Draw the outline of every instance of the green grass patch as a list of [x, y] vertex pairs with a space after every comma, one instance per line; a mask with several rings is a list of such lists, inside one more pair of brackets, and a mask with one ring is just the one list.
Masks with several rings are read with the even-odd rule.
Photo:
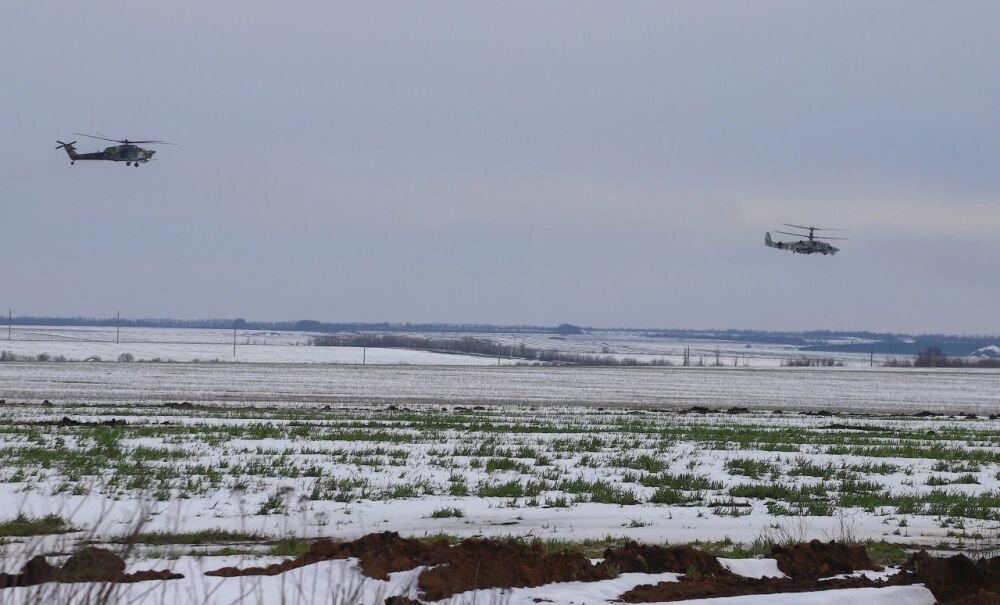
[[311, 540], [296, 538], [284, 538], [274, 543], [268, 551], [269, 555], [276, 556], [299, 557], [309, 552], [312, 544]]
[[57, 534], [77, 531], [69, 522], [58, 515], [49, 515], [42, 517], [32, 517], [24, 514], [20, 514], [12, 520], [0, 522], [0, 537], [18, 537]]
[[887, 542], [883, 540], [868, 540], [862, 543], [871, 559], [881, 565], [885, 565], [889, 566], [901, 564], [909, 555], [905, 548], [900, 545]]
[[771, 461], [751, 458], [735, 458], [727, 461], [725, 465], [726, 470], [732, 475], [741, 475], [750, 477], [754, 479], [758, 479], [766, 475], [772, 475], [777, 474], [779, 470], [777, 464]]
[[531, 468], [526, 464], [515, 459], [509, 458], [491, 458], [486, 461], [485, 469], [487, 472], [502, 471], [511, 471], [523, 474], [527, 474], [531, 472]]
[[640, 478], [639, 483], [646, 487], [668, 487], [677, 490], [693, 491], [714, 490], [722, 489], [723, 485], [720, 481], [713, 480], [707, 476], [688, 473], [674, 474], [665, 472], [663, 473], [646, 475]]
[[658, 487], [654, 493], [647, 502], [656, 504], [686, 506], [698, 504], [703, 502], [704, 497], [702, 492], [686, 492], [666, 486]]
[[431, 513], [430, 517], [435, 519], [448, 518], [464, 518], [464, 512], [461, 508], [453, 507], [442, 507], [436, 509]]
[[247, 532], [241, 532], [218, 529], [211, 529], [194, 532], [185, 532], [181, 533], [169, 532], [154, 532], [142, 533], [126, 536], [116, 541], [120, 542], [156, 546], [181, 544], [186, 545], [206, 545], [228, 543], [259, 542], [266, 539], [263, 535]]

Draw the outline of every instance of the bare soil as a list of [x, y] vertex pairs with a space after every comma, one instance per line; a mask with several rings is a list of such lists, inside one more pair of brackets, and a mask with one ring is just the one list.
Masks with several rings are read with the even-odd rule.
[[702, 576], [722, 576], [728, 574], [715, 557], [688, 546], [680, 546], [668, 547], [640, 544], [633, 541], [627, 541], [619, 548], [605, 549], [603, 565], [615, 569], [623, 573], [629, 572], [658, 573], [671, 572]]
[[934, 558], [924, 550], [911, 556], [901, 567], [901, 572], [888, 580], [892, 584], [907, 584], [922, 583], [930, 589], [941, 603], [969, 605], [979, 603], [993, 603], [1000, 602], [1000, 557], [979, 560], [974, 562], [964, 555], [959, 554], [946, 558]]
[[864, 547], [860, 545], [849, 545], [833, 541], [825, 543], [813, 539], [812, 542], [773, 547], [771, 555], [777, 560], [778, 568], [790, 578], [799, 579], [813, 579], [849, 573], [859, 570], [873, 570], [880, 571], [882, 568], [870, 559]]
[[472, 539], [466, 540], [450, 549], [446, 558], [437, 566], [422, 572], [418, 581], [421, 597], [428, 600], [440, 600], [461, 592], [482, 588], [532, 587], [555, 582], [582, 581], [596, 581], [609, 578], [610, 574], [604, 565], [594, 565], [581, 553], [545, 553], [540, 543], [527, 544], [512, 540], [496, 540]]
[[[1000, 558], [975, 562], [961, 555], [947, 558], [933, 558], [924, 551], [910, 557], [896, 576], [878, 581], [859, 577], [828, 579], [860, 570], [880, 570], [862, 546], [820, 541], [774, 547], [772, 555], [787, 578], [752, 579], [736, 575], [723, 568], [715, 557], [687, 546], [666, 547], [629, 542], [604, 552], [604, 561], [595, 565], [580, 552], [545, 552], [541, 543], [515, 540], [467, 539], [453, 546], [444, 540], [428, 542], [404, 538], [393, 532], [368, 535], [352, 542], [316, 541], [307, 554], [274, 565], [240, 569], [230, 567], [207, 572], [211, 576], [272, 575], [325, 560], [358, 557], [363, 574], [385, 581], [390, 573], [427, 566], [418, 579], [421, 600], [439, 600], [474, 589], [529, 587], [558, 582], [605, 580], [626, 572], [660, 573], [669, 572], [682, 574], [679, 581], [639, 586], [619, 596], [623, 602], [635, 603], [676, 601], [695, 598], [820, 591], [834, 589], [925, 584], [943, 605], [1000, 605]], [[392, 604], [401, 605], [419, 602], [394, 596]]]
[[605, 561], [595, 565], [581, 553], [573, 552], [546, 553], [541, 543], [528, 543], [516, 540], [468, 539], [452, 546], [443, 540], [428, 543], [404, 538], [393, 532], [367, 535], [359, 540], [342, 543], [325, 540], [315, 542], [308, 553], [275, 565], [239, 569], [231, 567], [208, 571], [206, 575], [227, 577], [251, 575], [273, 575], [324, 560], [357, 557], [364, 575], [385, 581], [390, 573], [409, 570], [422, 565], [431, 567], [420, 574], [418, 583], [422, 599], [439, 600], [467, 590], [490, 588], [530, 587], [556, 582], [604, 580], [620, 572], [643, 572], [650, 573], [673, 572], [713, 576], [727, 573], [713, 556], [686, 546], [670, 547], [652, 546], [628, 542], [620, 548], [605, 550]]
[[536, 586], [552, 582], [573, 581], [595, 581], [610, 577], [605, 565], [595, 566], [581, 553], [545, 553], [540, 543], [529, 544], [515, 540], [467, 539], [453, 546], [442, 540], [429, 543], [403, 538], [393, 532], [371, 534], [353, 542], [338, 543], [328, 540], [316, 541], [305, 555], [272, 566], [240, 569], [231, 567], [208, 571], [206, 575], [227, 577], [251, 575], [273, 575], [324, 560], [359, 557], [362, 572], [369, 577], [386, 580], [389, 573], [410, 570], [422, 565], [432, 567], [420, 575], [418, 582], [422, 598], [432, 600], [446, 598], [457, 593], [480, 588], [504, 588], [516, 586]]
[[151, 580], [165, 580], [182, 578], [184, 576], [168, 571], [142, 571], [130, 574], [124, 573], [125, 563], [119, 556], [105, 549], [87, 547], [72, 555], [61, 568], [51, 565], [44, 556], [36, 556], [29, 560], [18, 574], [0, 573], [0, 588], [30, 586], [50, 582], [70, 583], [81, 582], [101, 582], [128, 583]]
[[442, 562], [451, 547], [445, 539], [429, 543], [411, 539], [404, 539], [394, 532], [373, 533], [351, 542], [338, 542], [331, 540], [318, 540], [311, 545], [308, 553], [271, 566], [243, 568], [228, 567], [206, 572], [209, 576], [229, 577], [257, 575], [273, 575], [326, 560], [359, 557], [362, 571], [367, 576], [382, 580], [388, 579], [388, 573], [410, 570], [422, 565], [436, 565]]
[[763, 594], [790, 593], [877, 586], [875, 582], [862, 578], [839, 579], [823, 581], [786, 578], [771, 578], [753, 579], [730, 574], [721, 577], [693, 578], [682, 577], [679, 582], [662, 582], [655, 585], [641, 585], [621, 595], [619, 599], [628, 603], [668, 602], [691, 599]]

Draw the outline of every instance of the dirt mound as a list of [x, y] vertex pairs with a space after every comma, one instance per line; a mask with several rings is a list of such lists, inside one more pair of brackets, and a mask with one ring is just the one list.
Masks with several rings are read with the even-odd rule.
[[640, 572], [653, 573], [672, 572], [684, 574], [679, 581], [639, 586], [619, 596], [622, 601], [635, 603], [673, 601], [701, 598], [762, 594], [802, 592], [847, 588], [872, 587], [880, 584], [864, 578], [854, 578], [818, 581], [820, 577], [850, 572], [856, 569], [881, 569], [868, 558], [864, 547], [814, 541], [810, 543], [773, 548], [773, 552], [779, 567], [790, 578], [748, 578], [735, 575], [722, 567], [716, 558], [687, 546], [659, 547], [627, 543], [617, 552], [610, 549], [605, 552], [605, 565], [617, 565], [622, 572]]
[[970, 594], [953, 600], [947, 601], [947, 605], [1000, 605], [1000, 593], [981, 590], [974, 594]]
[[401, 596], [392, 596], [385, 599], [384, 605], [423, 605], [420, 601], [414, 600], [407, 597]]
[[772, 556], [777, 560], [778, 568], [789, 577], [797, 579], [812, 579], [853, 572], [857, 570], [881, 570], [882, 568], [870, 559], [864, 547], [860, 545], [850, 545], [833, 541], [825, 543], [813, 539], [811, 542], [784, 546], [775, 545], [772, 549]]
[[[715, 557], [687, 546], [665, 547], [626, 542], [622, 547], [605, 550], [603, 563], [595, 565], [580, 552], [547, 553], [540, 542], [528, 543], [519, 540], [467, 539], [453, 546], [444, 540], [429, 542], [403, 538], [393, 532], [367, 535], [351, 542], [316, 540], [306, 554], [272, 566], [240, 569], [230, 567], [206, 572], [210, 576], [274, 575], [325, 560], [356, 557], [365, 576], [386, 580], [390, 573], [427, 566], [418, 579], [421, 600], [440, 600], [474, 589], [529, 587], [558, 582], [603, 580], [625, 572], [663, 573], [668, 572], [683, 574], [679, 581], [637, 587], [619, 597], [626, 602], [672, 601], [695, 598], [781, 593], [924, 583], [941, 603], [952, 605], [1000, 605], [1000, 558], [974, 562], [961, 555], [939, 560], [923, 552], [911, 556], [896, 575], [884, 582], [859, 578], [824, 580], [820, 578], [862, 570], [882, 569], [871, 560], [862, 546], [814, 540], [808, 543], [773, 547], [772, 555], [788, 578], [744, 578], [724, 569]], [[30, 561], [19, 575], [0, 574], [0, 586], [27, 585], [44, 581], [81, 581], [108, 578], [112, 581], [137, 581], [140, 574], [123, 575], [124, 563], [109, 552], [92, 549], [79, 553], [61, 569], [51, 567], [41, 556]], [[399, 597], [391, 601], [391, 605], [410, 605], [416, 601]]]
[[370, 534], [352, 542], [339, 543], [324, 539], [313, 543], [308, 553], [275, 565], [239, 569], [231, 567], [208, 571], [205, 575], [228, 577], [252, 575], [274, 575], [325, 560], [358, 557], [362, 571], [366, 576], [386, 580], [389, 573], [410, 570], [422, 565], [432, 567], [420, 575], [418, 582], [422, 598], [430, 600], [442, 599], [464, 591], [482, 588], [531, 587], [553, 582], [574, 581], [595, 581], [610, 577], [606, 566], [595, 566], [581, 553], [545, 553], [540, 543], [527, 544], [516, 540], [468, 539], [452, 547], [444, 540], [429, 543], [403, 538], [391, 531], [378, 534]]
[[829, 425], [818, 427], [817, 428], [821, 430], [850, 430], [874, 432], [893, 432], [883, 427], [864, 425], [850, 425], [839, 423], [834, 423]]
[[766, 594], [809, 592], [838, 589], [871, 587], [879, 584], [865, 578], [853, 578], [821, 581], [813, 580], [800, 580], [785, 578], [766, 578], [756, 579], [731, 575], [722, 577], [691, 579], [682, 578], [677, 582], [664, 582], [654, 585], [641, 585], [622, 594], [618, 600], [630, 603], [666, 602], [705, 598]]
[[37, 556], [29, 560], [23, 567], [21, 573], [17, 574], [0, 573], [0, 588], [36, 585], [49, 582], [71, 583], [80, 582], [103, 582], [128, 583], [151, 580], [179, 579], [184, 576], [167, 571], [142, 571], [131, 574], [125, 574], [125, 563], [120, 557], [105, 549], [87, 547], [72, 555], [61, 568], [51, 565], [44, 556]]
[[890, 579], [890, 583], [897, 584], [923, 583], [941, 603], [991, 603], [990, 598], [1000, 598], [1000, 558], [985, 559], [974, 562], [964, 555], [959, 554], [946, 558], [933, 558], [925, 550], [911, 556], [901, 567], [901, 572]]
[[356, 557], [360, 559], [360, 565], [364, 575], [385, 581], [390, 573], [409, 570], [421, 565], [435, 565], [443, 561], [450, 547], [445, 540], [427, 543], [416, 540], [402, 538], [394, 531], [374, 534], [369, 534], [355, 541], [341, 543], [330, 540], [319, 540], [313, 543], [306, 554], [271, 566], [242, 568], [229, 567], [207, 571], [205, 575], [227, 577], [258, 575], [274, 575], [326, 560]]
[[596, 581], [610, 577], [606, 567], [593, 565], [582, 553], [545, 553], [540, 543], [527, 544], [514, 540], [497, 540], [469, 539], [449, 549], [446, 554], [446, 559], [439, 565], [422, 573], [418, 581], [422, 599], [439, 600], [467, 590], [487, 588], [530, 587], [556, 582], [579, 581]]
[[396, 532], [384, 532], [377, 534], [370, 534], [352, 542], [338, 544], [332, 551], [327, 551], [333, 543], [328, 541], [314, 544], [310, 552], [332, 558], [356, 557], [360, 559], [360, 565], [364, 575], [387, 581], [389, 573], [410, 570], [422, 565], [436, 565], [446, 559], [451, 548], [446, 540], [442, 539], [428, 543], [416, 540], [401, 538]]
[[82, 422], [65, 416], [57, 421], [38, 421], [27, 423], [33, 426], [50, 426], [67, 427], [90, 426], [127, 426], [127, 420], [112, 419], [98, 422]]
[[607, 567], [614, 567], [620, 572], [662, 573], [667, 572], [682, 573], [703, 576], [720, 576], [728, 574], [715, 557], [686, 545], [669, 547], [639, 544], [633, 541], [627, 541], [619, 548], [605, 550], [603, 565]]
[[312, 557], [310, 552], [293, 559], [290, 559], [280, 563], [262, 567], [253, 567], [239, 568], [230, 566], [204, 572], [206, 576], [225, 577], [231, 577], [265, 575], [276, 575], [325, 560], [337, 557], [320, 558]]

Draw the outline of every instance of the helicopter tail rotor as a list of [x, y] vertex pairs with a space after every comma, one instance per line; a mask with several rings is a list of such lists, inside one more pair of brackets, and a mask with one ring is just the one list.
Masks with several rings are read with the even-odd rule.
[[73, 141], [68, 143], [57, 140], [59, 144], [55, 149], [65, 149], [67, 153], [71, 160], [71, 162], [77, 158], [77, 154], [74, 146], [77, 141]]

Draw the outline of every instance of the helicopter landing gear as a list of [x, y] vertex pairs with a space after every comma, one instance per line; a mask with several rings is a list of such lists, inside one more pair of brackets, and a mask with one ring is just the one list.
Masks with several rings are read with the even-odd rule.
[[139, 167], [139, 162], [134, 162], [134, 167]]
[[127, 161], [126, 164], [126, 166], [131, 166], [131, 162], [129, 161]]
[[74, 165], [75, 163], [75, 161], [71, 161], [71, 165]]

